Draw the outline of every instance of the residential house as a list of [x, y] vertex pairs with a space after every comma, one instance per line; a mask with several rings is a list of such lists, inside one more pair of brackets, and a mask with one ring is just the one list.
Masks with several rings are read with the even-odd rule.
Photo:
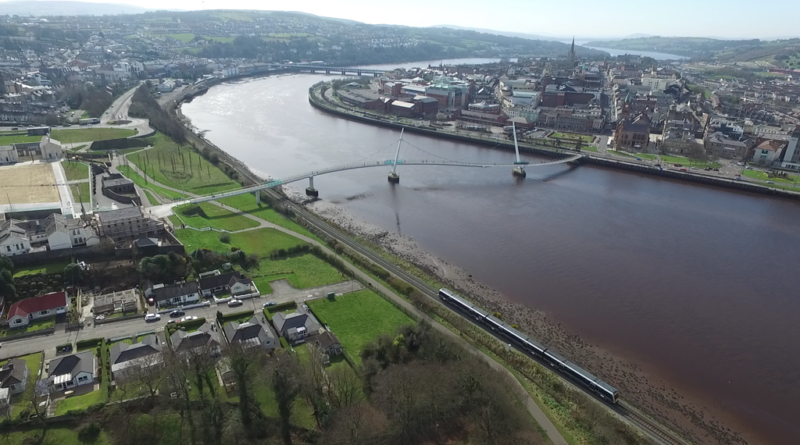
[[31, 249], [30, 241], [24, 229], [18, 226], [16, 221], [12, 220], [8, 220], [0, 224], [0, 255], [9, 256], [24, 254], [28, 253]]
[[123, 383], [132, 377], [138, 369], [153, 367], [159, 367], [163, 365], [162, 345], [158, 343], [158, 339], [153, 333], [144, 337], [141, 342], [133, 344], [129, 344], [122, 342], [115, 343], [111, 348], [110, 353], [111, 370], [113, 378], [117, 384]]
[[0, 370], [0, 388], [9, 392], [9, 395], [19, 394], [25, 391], [29, 372], [26, 362], [21, 359], [14, 358], [9, 360]]
[[144, 214], [140, 207], [134, 206], [96, 214], [100, 236], [110, 236], [116, 242], [132, 239], [136, 239], [144, 237], [157, 237], [164, 229], [163, 223]]
[[109, 314], [117, 312], [124, 312], [135, 311], [137, 307], [138, 296], [135, 288], [122, 291], [95, 296], [92, 311], [94, 315], [105, 314]]
[[304, 342], [306, 337], [317, 334], [321, 327], [319, 323], [313, 315], [304, 307], [298, 309], [293, 313], [289, 314], [281, 313], [274, 314], [272, 321], [279, 335], [285, 338], [290, 342], [295, 343], [300, 343]]
[[33, 321], [53, 317], [59, 314], [66, 313], [69, 306], [69, 299], [65, 292], [58, 292], [21, 300], [11, 305], [8, 314], [8, 322], [9, 328], [19, 328], [27, 326]]
[[239, 343], [246, 347], [259, 347], [265, 350], [273, 350], [278, 347], [278, 342], [275, 334], [267, 323], [255, 316], [245, 323], [230, 322], [225, 325], [223, 329], [226, 338], [229, 344]]
[[50, 250], [56, 250], [82, 246], [92, 246], [100, 243], [100, 239], [91, 226], [85, 223], [78, 218], [70, 219], [61, 214], [54, 213], [45, 219], [45, 233], [47, 237], [47, 243]]
[[[0, 164], [9, 164], [19, 162], [19, 157], [17, 149], [14, 145], [0, 145]], [[0, 142], [2, 142], [1, 138]]]
[[93, 383], [96, 368], [96, 359], [93, 349], [75, 354], [59, 357], [48, 362], [46, 367], [47, 381], [50, 387], [56, 390], [64, 390], [75, 387]]
[[153, 298], [159, 309], [161, 308], [189, 304], [198, 302], [200, 297], [200, 290], [197, 281], [183, 282], [161, 287], [153, 287], [152, 292]]
[[329, 357], [340, 355], [343, 351], [342, 345], [336, 336], [330, 331], [326, 331], [316, 336], [313, 344]]
[[221, 347], [218, 334], [214, 329], [212, 324], [207, 322], [193, 332], [187, 332], [183, 330], [177, 330], [170, 336], [170, 340], [173, 350], [177, 355], [186, 356], [196, 355], [206, 353], [210, 354], [213, 358], [220, 356]]
[[230, 290], [230, 284], [232, 279], [242, 278], [242, 275], [238, 271], [234, 271], [226, 273], [220, 273], [218, 269], [201, 275], [198, 282], [204, 296], [208, 298], [213, 295], [225, 292]]

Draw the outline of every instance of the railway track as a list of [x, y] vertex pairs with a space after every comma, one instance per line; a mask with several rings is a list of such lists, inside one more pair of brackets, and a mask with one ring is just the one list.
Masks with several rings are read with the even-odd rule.
[[661, 426], [639, 413], [632, 407], [624, 401], [620, 401], [616, 407], [614, 407], [616, 411], [638, 426], [655, 439], [663, 443], [671, 445], [689, 445], [691, 443], [666, 430]]

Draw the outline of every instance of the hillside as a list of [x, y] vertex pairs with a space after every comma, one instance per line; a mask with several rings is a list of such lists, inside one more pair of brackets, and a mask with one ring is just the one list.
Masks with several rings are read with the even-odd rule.
[[38, 16], [64, 16], [87, 15], [139, 14], [149, 10], [142, 7], [126, 4], [104, 3], [93, 3], [73, 1], [10, 1], [6, 2], [0, 2], [0, 9], [3, 15]]

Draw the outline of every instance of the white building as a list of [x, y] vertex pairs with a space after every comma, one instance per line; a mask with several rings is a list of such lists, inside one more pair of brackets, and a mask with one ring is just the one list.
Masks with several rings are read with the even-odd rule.
[[800, 126], [798, 126], [791, 135], [786, 149], [785, 150], [781, 164], [781, 168], [796, 170], [800, 170]]
[[16, 225], [14, 220], [9, 220], [0, 224], [0, 255], [9, 256], [24, 254], [28, 253], [31, 249], [30, 241], [24, 229]]
[[97, 244], [101, 241], [92, 227], [84, 223], [79, 219], [69, 219], [62, 215], [54, 213], [48, 217], [45, 221], [46, 232], [48, 245], [50, 250], [56, 250], [82, 246], [92, 246]]
[[53, 139], [48, 136], [44, 136], [40, 143], [40, 147], [41, 155], [42, 159], [50, 161], [59, 160], [63, 157], [63, 151], [62, 144], [58, 141]]
[[13, 145], [0, 145], [0, 164], [7, 164], [19, 162], [19, 158], [17, 150]]

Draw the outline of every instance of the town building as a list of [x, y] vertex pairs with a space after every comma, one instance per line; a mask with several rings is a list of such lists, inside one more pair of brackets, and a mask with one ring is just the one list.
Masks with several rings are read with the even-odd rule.
[[109, 196], [108, 191], [118, 195], [131, 194], [136, 194], [134, 182], [131, 180], [118, 173], [112, 173], [102, 178], [102, 182], [101, 189], [104, 195], [113, 198], [113, 196]]
[[550, 128], [572, 131], [587, 133], [603, 131], [605, 124], [605, 119], [600, 109], [598, 108], [581, 109], [570, 107], [561, 107], [557, 108], [540, 108], [536, 123], [540, 126]]
[[[19, 157], [17, 149], [14, 145], [0, 145], [0, 164], [10, 164], [14, 163], [19, 162]], [[0, 142], [2, 142], [1, 138]]]
[[417, 95], [412, 98], [411, 102], [415, 104], [419, 115], [427, 118], [435, 117], [438, 112], [439, 101], [436, 99], [421, 95]]
[[729, 138], [720, 132], [716, 132], [704, 138], [704, 142], [706, 154], [714, 158], [738, 160], [743, 160], [748, 148], [746, 143]]
[[143, 214], [141, 207], [134, 206], [96, 214], [100, 236], [107, 236], [118, 242], [146, 237], [156, 237], [164, 231], [164, 226], [162, 222]]
[[48, 136], [44, 136], [39, 143], [39, 149], [42, 160], [55, 161], [59, 160], [63, 158], [63, 150], [61, 142], [53, 139]]
[[0, 255], [5, 256], [14, 256], [28, 253], [31, 249], [30, 241], [24, 229], [18, 226], [17, 221], [13, 220], [8, 220], [0, 224]]
[[643, 123], [632, 123], [626, 120], [622, 120], [617, 125], [614, 135], [614, 143], [617, 148], [625, 148], [640, 149], [647, 146], [649, 141], [649, 126]]
[[64, 390], [93, 383], [96, 369], [97, 370], [95, 352], [93, 348], [86, 351], [71, 355], [64, 356], [53, 359], [48, 362], [45, 369], [48, 385], [54, 390]]
[[62, 291], [25, 299], [15, 302], [10, 306], [7, 317], [9, 328], [13, 329], [27, 326], [32, 322], [41, 319], [45, 319], [54, 317], [59, 314], [65, 314], [69, 306], [69, 297]]
[[781, 160], [780, 167], [784, 169], [800, 170], [800, 125], [797, 125], [791, 135], [786, 148], [782, 155]]
[[758, 138], [756, 141], [752, 151], [751, 161], [762, 166], [772, 166], [773, 163], [779, 160], [781, 155], [788, 144], [787, 141], [774, 139]]
[[255, 316], [245, 323], [229, 322], [223, 328], [226, 338], [230, 344], [238, 343], [246, 347], [258, 347], [267, 350], [273, 350], [278, 347], [279, 343], [275, 334], [266, 322]]
[[661, 151], [666, 154], [673, 154], [685, 156], [692, 153], [695, 153], [701, 149], [700, 145], [695, 138], [695, 130], [693, 122], [686, 120], [684, 121], [669, 121], [665, 122], [661, 144]]

